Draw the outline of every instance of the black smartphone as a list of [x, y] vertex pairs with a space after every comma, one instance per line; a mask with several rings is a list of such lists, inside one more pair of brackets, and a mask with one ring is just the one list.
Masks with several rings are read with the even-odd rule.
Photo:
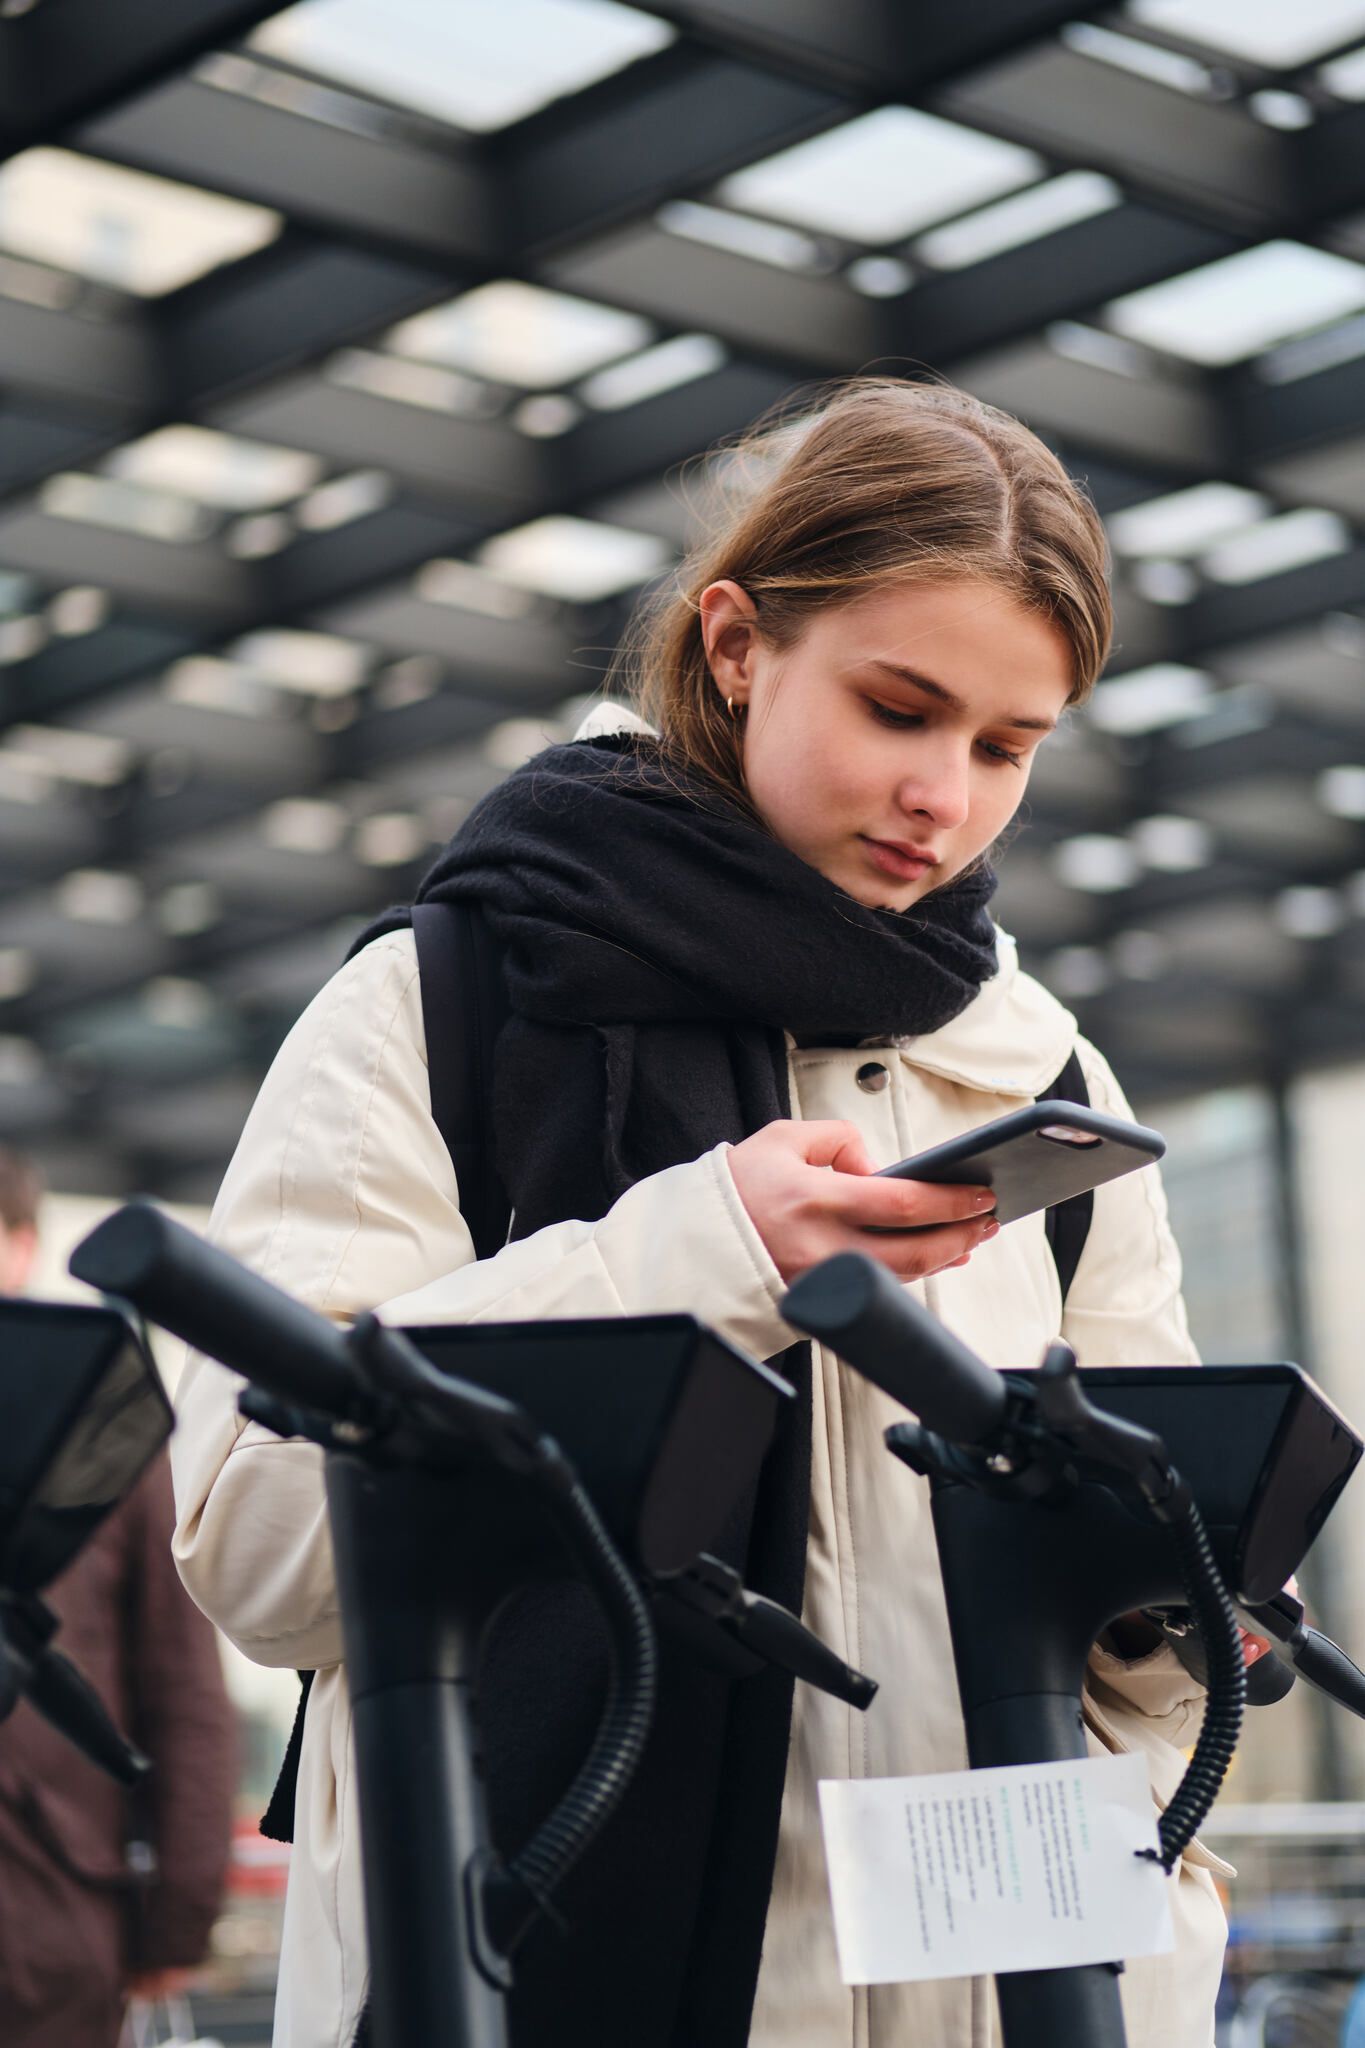
[[1155, 1130], [1114, 1117], [1082, 1104], [1054, 1100], [1037, 1102], [880, 1171], [887, 1176], [928, 1182], [988, 1186], [996, 1193], [996, 1215], [1002, 1224], [1061, 1202], [1161, 1158], [1166, 1142]]

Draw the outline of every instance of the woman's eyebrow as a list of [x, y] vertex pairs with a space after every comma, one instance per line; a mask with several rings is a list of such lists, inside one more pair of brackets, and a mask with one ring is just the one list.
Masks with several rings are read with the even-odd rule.
[[[961, 699], [945, 686], [921, 672], [903, 665], [872, 657], [869, 664], [923, 691], [953, 710], [961, 711], [967, 708]], [[1007, 716], [993, 722], [1015, 729], [1048, 733], [1055, 730], [1055, 721], [1044, 719]]]

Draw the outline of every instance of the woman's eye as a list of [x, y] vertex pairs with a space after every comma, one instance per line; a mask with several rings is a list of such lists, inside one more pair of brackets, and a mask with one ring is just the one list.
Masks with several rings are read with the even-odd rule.
[[911, 712], [901, 712], [876, 700], [869, 700], [870, 709], [874, 718], [880, 723], [896, 730], [903, 730], [913, 728], [923, 723], [922, 714]]
[[1018, 767], [1021, 765], [1022, 755], [993, 742], [983, 741], [982, 746], [984, 751], [992, 760]]

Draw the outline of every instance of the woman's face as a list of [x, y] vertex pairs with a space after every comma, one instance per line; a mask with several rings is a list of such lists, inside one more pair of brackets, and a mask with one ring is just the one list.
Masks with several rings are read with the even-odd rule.
[[759, 638], [753, 604], [734, 582], [712, 584], [700, 599], [703, 631], [715, 684], [743, 715], [743, 769], [750, 798], [776, 839], [858, 901], [870, 907], [904, 910], [960, 873], [996, 839], [1022, 800], [1036, 748], [1057, 723], [1071, 691], [1071, 662], [1066, 641], [1047, 621], [989, 583], [965, 581], [891, 588], [818, 613], [796, 644], [778, 655]]

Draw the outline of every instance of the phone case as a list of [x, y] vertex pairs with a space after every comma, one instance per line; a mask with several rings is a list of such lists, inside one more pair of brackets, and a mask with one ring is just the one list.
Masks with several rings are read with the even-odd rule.
[[[1002, 1224], [1061, 1202], [1161, 1158], [1166, 1144], [1157, 1131], [1116, 1118], [1085, 1105], [1055, 1100], [1036, 1103], [881, 1171], [888, 1177], [993, 1188], [997, 1215]], [[1071, 1142], [1049, 1133], [1065, 1130], [1084, 1133], [1088, 1143]]]

